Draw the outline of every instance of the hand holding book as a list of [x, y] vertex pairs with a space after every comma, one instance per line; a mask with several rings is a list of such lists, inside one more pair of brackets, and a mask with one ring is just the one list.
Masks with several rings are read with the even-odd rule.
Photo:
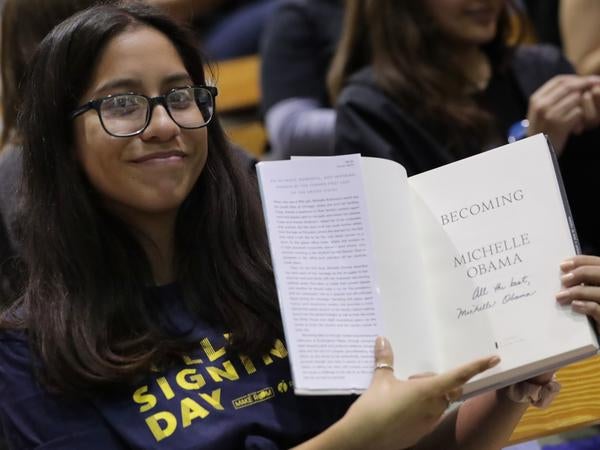
[[[378, 336], [375, 346], [375, 367], [370, 386], [354, 403], [343, 418], [333, 428], [342, 436], [352, 436], [351, 448], [376, 448], [382, 450], [412, 447], [425, 436], [430, 435], [439, 424], [451, 401], [458, 400], [462, 395], [463, 386], [473, 377], [497, 365], [501, 361], [496, 355], [479, 359], [443, 373], [403, 380], [396, 378], [393, 371], [394, 357], [390, 343], [384, 338]], [[323, 441], [316, 443], [316, 439], [323, 439], [325, 434], [296, 448], [296, 450], [319, 448]]]
[[559, 292], [556, 296], [558, 303], [562, 305], [571, 305], [572, 311], [587, 315], [595, 321], [596, 328], [600, 331], [600, 257], [588, 255], [579, 255], [564, 261], [561, 265], [561, 271], [564, 273], [561, 279], [564, 289]]

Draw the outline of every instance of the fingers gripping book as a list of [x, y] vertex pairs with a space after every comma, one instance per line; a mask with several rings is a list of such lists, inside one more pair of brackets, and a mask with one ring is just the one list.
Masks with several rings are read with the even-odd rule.
[[394, 370], [399, 379], [422, 372], [441, 372], [480, 357], [496, 354], [502, 358], [501, 365], [472, 379], [465, 387], [465, 396], [495, 389], [595, 354], [599, 344], [589, 320], [556, 303], [555, 295], [560, 289], [560, 262], [578, 252], [577, 238], [553, 152], [542, 134], [410, 177], [398, 162], [355, 155], [293, 159], [258, 163], [259, 182], [295, 391], [299, 394], [343, 394], [366, 390], [373, 371], [373, 343], [377, 334], [389, 338], [395, 355]]

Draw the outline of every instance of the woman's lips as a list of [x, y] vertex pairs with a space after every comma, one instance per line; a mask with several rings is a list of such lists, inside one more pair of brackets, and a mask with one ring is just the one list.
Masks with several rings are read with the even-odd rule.
[[495, 8], [475, 8], [465, 11], [468, 16], [480, 22], [486, 22], [491, 21], [496, 19], [497, 13]]
[[130, 162], [138, 164], [147, 163], [151, 163], [172, 162], [179, 161], [187, 156], [183, 151], [177, 150], [172, 151], [156, 152], [147, 154], [137, 158], [130, 160]]

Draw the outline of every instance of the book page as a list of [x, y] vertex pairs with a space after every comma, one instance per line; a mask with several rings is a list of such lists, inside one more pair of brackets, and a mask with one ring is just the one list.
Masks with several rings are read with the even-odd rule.
[[405, 169], [394, 161], [377, 158], [362, 157], [363, 170], [369, 217], [371, 228], [375, 262], [383, 316], [384, 335], [390, 340], [395, 357], [395, 375], [400, 378], [406, 378], [415, 374], [435, 371], [442, 365], [440, 349], [435, 347], [437, 328], [430, 323], [433, 314], [429, 300], [424, 266], [417, 237], [417, 226], [411, 213], [411, 191]]
[[296, 393], [325, 393], [333, 391], [337, 393], [365, 389], [370, 381], [373, 369], [373, 352], [375, 337], [382, 332], [373, 263], [360, 157], [356, 154], [343, 157], [327, 158], [305, 158], [288, 161], [260, 162], [257, 167], [279, 298]]
[[558, 305], [554, 296], [560, 289], [560, 262], [576, 253], [550, 151], [542, 134], [410, 178], [415, 213], [421, 226], [419, 230], [430, 287], [437, 303], [437, 325], [444, 335], [439, 343], [446, 357], [442, 369], [446, 370], [471, 359], [497, 353], [503, 359], [500, 365], [482, 376], [487, 377], [592, 345], [596, 341], [586, 318]]

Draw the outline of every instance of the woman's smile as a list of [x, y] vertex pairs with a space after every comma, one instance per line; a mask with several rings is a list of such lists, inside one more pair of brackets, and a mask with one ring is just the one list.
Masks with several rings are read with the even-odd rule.
[[170, 150], [168, 151], [161, 151], [149, 153], [139, 157], [129, 160], [136, 165], [148, 166], [165, 165], [180, 165], [184, 163], [184, 159], [187, 157], [186, 153], [180, 150]]

